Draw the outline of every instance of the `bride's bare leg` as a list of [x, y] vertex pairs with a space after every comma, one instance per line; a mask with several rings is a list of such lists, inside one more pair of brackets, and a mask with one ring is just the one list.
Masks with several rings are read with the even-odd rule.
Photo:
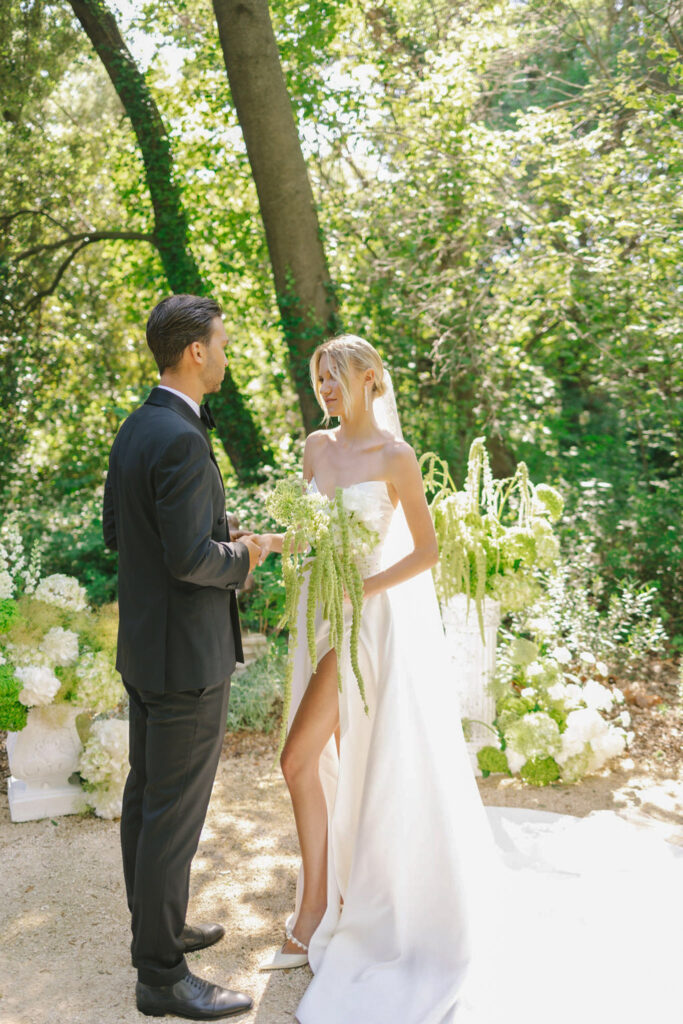
[[[311, 679], [297, 711], [281, 756], [281, 766], [291, 796], [303, 863], [304, 885], [300, 910], [292, 932], [299, 941], [307, 945], [325, 911], [327, 900], [327, 810], [323, 791], [319, 776], [319, 758], [326, 744], [335, 731], [339, 721], [336, 653], [332, 650], [324, 656]], [[285, 953], [297, 953], [302, 951], [289, 941], [282, 947]]]

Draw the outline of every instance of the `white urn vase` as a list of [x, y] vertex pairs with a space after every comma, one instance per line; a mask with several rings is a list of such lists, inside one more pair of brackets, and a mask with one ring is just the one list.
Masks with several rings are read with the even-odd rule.
[[8, 781], [8, 792], [11, 820], [18, 822], [81, 812], [85, 807], [85, 797], [80, 784], [70, 781], [70, 776], [77, 771], [82, 746], [75, 724], [79, 709], [63, 704], [30, 708], [26, 726], [19, 732], [9, 732], [7, 736], [7, 751], [11, 776]]
[[475, 602], [470, 600], [468, 609], [467, 595], [459, 594], [451, 598], [441, 609], [447, 645], [458, 690], [462, 718], [468, 720], [467, 733], [467, 748], [475, 774], [481, 775], [476, 754], [483, 746], [492, 745], [497, 746], [497, 739], [492, 727], [496, 712], [495, 701], [489, 689], [495, 673], [497, 631], [501, 618], [499, 602], [484, 598], [483, 611], [484, 641], [481, 632]]

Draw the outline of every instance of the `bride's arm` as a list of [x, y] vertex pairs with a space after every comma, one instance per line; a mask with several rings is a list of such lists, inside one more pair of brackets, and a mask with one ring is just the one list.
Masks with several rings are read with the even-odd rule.
[[432, 520], [424, 493], [422, 478], [415, 453], [408, 444], [399, 441], [388, 458], [387, 474], [399, 497], [414, 544], [412, 552], [380, 573], [366, 579], [364, 583], [364, 595], [368, 597], [405, 581], [435, 565], [439, 556], [438, 546]]

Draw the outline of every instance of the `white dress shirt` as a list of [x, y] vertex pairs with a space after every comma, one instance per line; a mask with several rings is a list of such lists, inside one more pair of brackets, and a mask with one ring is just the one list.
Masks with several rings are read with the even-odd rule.
[[200, 417], [200, 407], [189, 395], [165, 385], [159, 384], [158, 387], [168, 391], [182, 399], [189, 405], [198, 417]]

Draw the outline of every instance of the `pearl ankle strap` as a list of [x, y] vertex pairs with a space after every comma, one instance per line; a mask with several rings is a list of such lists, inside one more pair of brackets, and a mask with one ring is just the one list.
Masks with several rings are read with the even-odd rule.
[[287, 926], [285, 930], [286, 937], [288, 940], [298, 947], [304, 952], [308, 952], [308, 946], [301, 942], [293, 935], [292, 930]]

